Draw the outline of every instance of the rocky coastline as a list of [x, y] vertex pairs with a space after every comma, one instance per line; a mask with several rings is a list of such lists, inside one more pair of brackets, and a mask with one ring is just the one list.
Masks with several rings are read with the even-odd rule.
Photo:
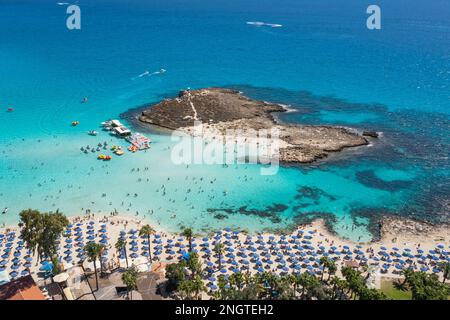
[[278, 129], [279, 134], [277, 138], [280, 146], [279, 151], [279, 161], [283, 163], [310, 163], [327, 157], [330, 153], [339, 152], [347, 148], [363, 146], [368, 145], [372, 139], [377, 139], [378, 135], [375, 131], [368, 130], [363, 132], [358, 132], [349, 128], [334, 126], [297, 125], [279, 122], [274, 115], [281, 112], [286, 112], [285, 108], [281, 105], [264, 101], [253, 100], [234, 90], [221, 88], [209, 88], [205, 89], [180, 91], [178, 97], [171, 99], [165, 99], [159, 103], [145, 108], [138, 117], [139, 122], [145, 124], [171, 130], [181, 130], [189, 134], [193, 135], [194, 124], [200, 122], [209, 130], [226, 135], [227, 130], [238, 130], [246, 137], [251, 138], [255, 130], [265, 130]]

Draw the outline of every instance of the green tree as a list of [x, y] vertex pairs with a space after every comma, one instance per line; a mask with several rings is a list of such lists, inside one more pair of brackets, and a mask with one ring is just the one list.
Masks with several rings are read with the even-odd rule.
[[347, 282], [350, 295], [350, 298], [357, 299], [355, 298], [367, 288], [364, 279], [359, 271], [350, 267], [346, 266], [341, 269], [342, 273]]
[[214, 247], [214, 251], [216, 254], [218, 258], [219, 263], [218, 264], [219, 270], [222, 269], [222, 265], [221, 263], [222, 257], [224, 250], [224, 246], [221, 242], [217, 242]]
[[332, 290], [332, 299], [335, 300], [342, 300], [344, 295], [344, 291], [345, 291], [347, 287], [347, 283], [346, 280], [342, 279], [338, 278], [340, 277], [333, 276], [335, 277], [331, 278]]
[[440, 265], [441, 271], [442, 269], [443, 277], [443, 281], [441, 282], [445, 283], [446, 281], [450, 276], [450, 262], [442, 262]]
[[185, 228], [182, 232], [181, 234], [188, 240], [189, 246], [189, 252], [192, 252], [192, 244], [193, 232], [191, 228]]
[[96, 285], [96, 290], [97, 292], [99, 288], [98, 285], [98, 278], [96, 262], [98, 258], [100, 262], [101, 274], [103, 274], [103, 270], [101, 260], [101, 256], [105, 248], [105, 246], [94, 242], [90, 242], [85, 245], [84, 249], [89, 259], [93, 262], [95, 275]]
[[185, 263], [187, 268], [192, 272], [192, 276], [195, 277], [195, 276], [200, 274], [202, 270], [202, 265], [199, 258], [198, 254], [194, 252], [192, 252], [189, 254], [189, 258]]
[[321, 281], [323, 281], [324, 275], [327, 270], [328, 273], [328, 277], [327, 279], [328, 281], [332, 274], [333, 274], [338, 270], [334, 261], [328, 257], [321, 257], [320, 260], [320, 266], [321, 264], [324, 268], [324, 269], [321, 276]]
[[63, 214], [58, 211], [54, 213], [42, 213], [36, 210], [29, 209], [20, 212], [20, 220], [19, 225], [21, 228], [21, 235], [27, 248], [33, 251], [33, 254], [37, 254], [38, 257], [37, 262], [39, 262], [43, 257], [50, 258], [57, 253], [57, 244], [56, 242], [58, 238], [63, 232], [69, 221]]
[[189, 279], [184, 279], [186, 280], [181, 281], [179, 285], [178, 291], [182, 299], [188, 300], [192, 300], [195, 290], [193, 281]]
[[244, 275], [240, 272], [236, 272], [238, 273], [232, 273], [234, 274], [230, 275], [229, 280], [230, 285], [235, 287], [236, 289], [240, 291], [243, 287], [245, 282]]
[[127, 241], [120, 237], [117, 241], [115, 245], [115, 247], [119, 255], [119, 256], [123, 253], [124, 253], [126, 262], [126, 266], [128, 270], [129, 267], [128, 258], [126, 247], [127, 245]]
[[186, 278], [184, 271], [184, 267], [182, 263], [181, 262], [179, 263], [173, 263], [166, 266], [167, 289], [169, 291], [174, 291], [178, 290], [180, 283], [184, 281]]
[[200, 275], [195, 275], [193, 279], [191, 280], [192, 282], [192, 291], [193, 289], [195, 299], [198, 299], [201, 293], [202, 292], [206, 291], [206, 287]]
[[405, 277], [405, 283], [407, 287], [412, 291], [412, 300], [447, 300], [450, 293], [449, 287], [445, 284], [440, 282], [436, 274], [428, 274], [424, 272], [420, 271], [414, 271], [409, 273]]
[[155, 231], [149, 224], [145, 225], [140, 229], [139, 234], [141, 236], [146, 236], [147, 238], [148, 245], [149, 251], [149, 257], [150, 261], [152, 261], [151, 248], [151, 243], [150, 238], [155, 232]]
[[33, 251], [33, 255], [37, 252], [38, 256], [37, 262], [41, 260], [41, 257], [37, 249], [39, 244], [40, 238], [42, 231], [41, 227], [42, 223], [41, 222], [41, 218], [42, 214], [37, 210], [28, 209], [23, 211], [19, 213], [20, 219], [19, 226], [21, 229], [21, 236], [25, 244], [26, 248]]
[[57, 255], [54, 255], [52, 258], [52, 270], [53, 276], [54, 276], [61, 273], [62, 271], [62, 267], [59, 260]]
[[312, 275], [306, 272], [302, 273], [298, 276], [297, 282], [301, 287], [301, 299], [309, 299], [311, 296], [311, 292], [314, 286], [318, 285], [317, 284], [318, 279]]
[[127, 269], [122, 275], [122, 280], [125, 285], [126, 285], [127, 289], [127, 298], [131, 300], [132, 300], [132, 292], [133, 290], [137, 290], [137, 284], [138, 272], [134, 266], [131, 266], [133, 267]]
[[365, 288], [359, 292], [360, 301], [361, 300], [388, 300], [388, 298], [385, 294], [378, 290], [374, 289], [371, 289]]

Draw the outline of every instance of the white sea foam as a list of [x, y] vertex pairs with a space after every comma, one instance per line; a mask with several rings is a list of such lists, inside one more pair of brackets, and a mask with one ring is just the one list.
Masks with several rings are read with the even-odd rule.
[[290, 113], [297, 112], [298, 110], [294, 108], [290, 105], [282, 104], [277, 104], [280, 106], [284, 109], [286, 113]]

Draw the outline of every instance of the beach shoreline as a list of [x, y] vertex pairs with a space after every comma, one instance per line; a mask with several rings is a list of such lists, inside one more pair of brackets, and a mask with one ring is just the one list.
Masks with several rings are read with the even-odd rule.
[[[64, 270], [72, 270], [83, 266], [84, 272], [93, 272], [93, 262], [88, 260], [84, 252], [85, 241], [99, 243], [105, 247], [100, 260], [104, 270], [126, 269], [129, 264], [137, 267], [140, 272], [158, 273], [160, 279], [166, 279], [165, 266], [179, 262], [190, 251], [189, 246], [193, 244], [204, 270], [209, 268], [210, 272], [229, 275], [238, 270], [252, 274], [270, 272], [281, 275], [287, 272], [298, 272], [301, 268], [321, 275], [320, 256], [332, 256], [340, 270], [344, 266], [358, 267], [369, 275], [368, 286], [380, 289], [382, 279], [398, 279], [402, 277], [402, 270], [407, 266], [436, 273], [439, 267], [431, 255], [437, 249], [440, 256], [450, 244], [450, 225], [433, 227], [412, 221], [400, 221], [389, 218], [382, 227], [382, 239], [366, 243], [359, 243], [339, 237], [328, 229], [323, 219], [317, 219], [308, 224], [297, 226], [292, 232], [284, 234], [263, 233], [251, 234], [242, 231], [226, 228], [207, 234], [194, 233], [191, 239], [179, 233], [167, 232], [156, 226], [150, 237], [151, 246], [148, 246], [147, 235], [141, 236], [140, 230], [146, 223], [139, 219], [119, 215], [98, 217], [87, 216], [69, 217], [70, 223], [57, 243], [57, 255]], [[44, 281], [46, 276], [42, 269], [43, 261], [39, 262], [33, 252], [25, 248], [25, 243], [20, 243], [20, 229], [17, 225], [0, 229], [0, 234], [12, 247], [16, 246], [19, 258], [23, 250], [25, 262], [19, 276], [30, 274], [37, 282]], [[222, 258], [225, 264], [230, 264], [229, 268], [216, 269], [219, 257], [214, 252], [216, 243], [222, 243], [226, 249]], [[119, 238], [126, 241], [126, 257], [115, 248]], [[18, 277], [13, 268], [20, 265], [6, 263], [2, 268], [13, 277]], [[418, 254], [409, 256], [399, 267], [400, 258], [411, 252], [427, 253], [424, 261]], [[258, 257], [258, 263], [265, 268], [255, 266], [256, 259], [245, 260], [254, 254]], [[210, 278], [204, 278], [205, 285], [213, 286], [216, 280], [211, 283]]]
[[[295, 226], [282, 230], [275, 230], [259, 232], [250, 232], [246, 230], [238, 230], [242, 234], [255, 236], [256, 235], [270, 236], [273, 235], [281, 236], [291, 234], [301, 230], [313, 230], [324, 236], [331, 241], [343, 245], [381, 246], [392, 244], [415, 245], [420, 244], [426, 247], [435, 245], [438, 243], [450, 243], [450, 224], [440, 224], [438, 225], [409, 218], [382, 216], [379, 221], [378, 226], [380, 230], [380, 237], [374, 237], [370, 242], [358, 242], [341, 236], [330, 228], [325, 219], [321, 217], [315, 218], [308, 222], [298, 224]], [[139, 229], [145, 225], [150, 225], [157, 233], [173, 237], [182, 234], [183, 228], [176, 232], [168, 230], [147, 220], [147, 218], [141, 219], [124, 215], [109, 215], [93, 214], [81, 216], [67, 216], [69, 222], [73, 224], [92, 220], [102, 224], [108, 224], [112, 226], [123, 226], [124, 230]], [[11, 231], [20, 231], [19, 225], [6, 225], [0, 228], [0, 233]], [[207, 232], [195, 232], [195, 236], [207, 236], [222, 230], [212, 228]]]

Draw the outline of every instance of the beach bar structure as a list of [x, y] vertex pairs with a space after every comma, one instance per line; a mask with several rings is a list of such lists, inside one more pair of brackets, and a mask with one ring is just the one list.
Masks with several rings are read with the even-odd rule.
[[133, 133], [127, 128], [118, 120], [111, 120], [101, 123], [106, 130], [114, 132], [117, 136], [125, 138], [128, 142], [132, 144], [132, 151], [143, 150], [150, 148], [151, 139], [139, 133]]
[[134, 133], [126, 138], [127, 142], [128, 141], [139, 150], [144, 150], [150, 148], [150, 146], [151, 140], [145, 136], [139, 133]]
[[125, 137], [131, 135], [131, 131], [127, 128], [118, 120], [112, 120], [102, 123], [104, 127], [108, 130], [112, 131], [116, 134], [122, 137]]

